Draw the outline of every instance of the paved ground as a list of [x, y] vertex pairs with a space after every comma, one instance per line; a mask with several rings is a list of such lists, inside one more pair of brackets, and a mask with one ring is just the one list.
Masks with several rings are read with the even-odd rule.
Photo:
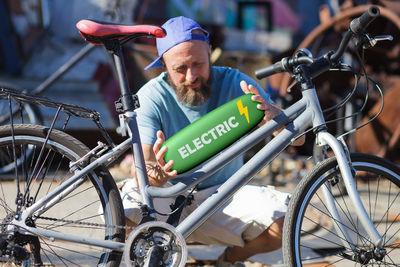
[[[188, 249], [189, 253], [189, 258], [188, 263], [193, 266], [199, 266], [197, 262], [202, 262], [202, 265], [212, 265], [220, 254], [224, 251], [223, 247], [208, 246], [194, 245], [190, 245]], [[260, 254], [250, 258], [246, 263], [246, 266], [274, 266], [278, 267], [283, 266], [282, 250], [278, 250], [273, 252], [264, 254]], [[293, 192], [297, 182], [296, 178], [288, 178], [288, 176], [282, 174], [276, 175], [275, 183], [278, 184], [277, 188], [282, 191], [289, 192]], [[295, 169], [298, 163], [289, 161], [285, 163], [287, 171], [286, 173], [290, 176], [295, 177], [299, 171]], [[254, 180], [255, 183], [264, 182], [268, 181], [268, 170], [263, 170]], [[313, 250], [309, 249], [303, 252], [311, 257], [318, 255]], [[275, 169], [281, 164], [279, 162], [273, 164], [272, 171], [277, 172]], [[391, 257], [400, 258], [400, 253], [397, 253]], [[317, 263], [309, 266], [325, 266]], [[6, 183], [1, 182], [3, 186]], [[338, 266], [342, 266], [347, 267], [342, 264]], [[352, 264], [348, 266], [355, 266]], [[9, 192], [6, 189], [5, 192]]]
[[[275, 160], [270, 168], [263, 169], [253, 180], [253, 183], [274, 184], [276, 185], [277, 189], [286, 192], [293, 193], [300, 178], [307, 170], [313, 167], [310, 159], [302, 159], [305, 164], [301, 164], [297, 161], [286, 159], [285, 161]], [[188, 249], [189, 253], [189, 260], [188, 262], [194, 266], [198, 266], [199, 261], [203, 264], [213, 265], [218, 257], [223, 251], [224, 247], [209, 246], [193, 245], [189, 245]], [[283, 261], [282, 250], [278, 250], [270, 253], [260, 254], [252, 257], [244, 263], [249, 267], [254, 266], [272, 266], [279, 267], [284, 266]], [[302, 253], [310, 259], [316, 258], [320, 259], [320, 257], [315, 251], [310, 248], [302, 250]], [[313, 267], [322, 266], [326, 266], [326, 264], [316, 261], [311, 260], [308, 266]], [[341, 262], [333, 266], [347, 267], [354, 266], [354, 262], [347, 265]], [[400, 253], [396, 249], [395, 252], [391, 252], [391, 256], [395, 259], [400, 257]], [[396, 235], [400, 239], [400, 234], [398, 231]], [[298, 168], [304, 165], [306, 169]], [[333, 238], [330, 236], [325, 237], [328, 239]], [[274, 176], [268, 174], [273, 172]], [[275, 177], [272, 181], [270, 177]], [[395, 220], [399, 221], [398, 218]]]

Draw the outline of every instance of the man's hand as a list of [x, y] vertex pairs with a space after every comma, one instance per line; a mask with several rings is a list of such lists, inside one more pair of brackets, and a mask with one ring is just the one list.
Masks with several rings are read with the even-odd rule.
[[153, 147], [153, 151], [155, 156], [155, 158], [158, 164], [162, 169], [162, 170], [165, 174], [167, 176], [168, 180], [176, 176], [178, 171], [174, 170], [171, 171], [172, 165], [173, 167], [174, 162], [175, 161], [171, 160], [166, 163], [165, 164], [164, 157], [165, 153], [166, 153], [168, 148], [164, 145], [160, 150], [160, 148], [165, 141], [165, 137], [162, 131], [160, 129], [157, 133], [157, 139]]
[[240, 85], [242, 90], [245, 94], [251, 93], [255, 95], [252, 96], [252, 100], [258, 102], [257, 108], [264, 111], [265, 114], [263, 120], [257, 126], [261, 126], [281, 113], [281, 109], [279, 107], [268, 102], [261, 96], [257, 88], [257, 87], [254, 86], [250, 84], [249, 86], [246, 82], [247, 81], [241, 81]]
[[[249, 86], [245, 81], [241, 81], [240, 84], [242, 90], [245, 94], [250, 93], [255, 94], [251, 97], [253, 101], [259, 102], [259, 104], [257, 104], [257, 108], [264, 111], [265, 114], [263, 120], [257, 126], [261, 126], [278, 115], [282, 112], [281, 108], [275, 105], [270, 103], [263, 98], [260, 94], [257, 88], [258, 87], [256, 87], [250, 84]], [[300, 146], [304, 144], [305, 140], [305, 136], [302, 136], [302, 137], [296, 140], [293, 144], [295, 146]], [[283, 127], [279, 130], [274, 132], [273, 135], [276, 136], [280, 131], [284, 129], [284, 127]]]
[[[167, 150], [166, 146], [160, 149], [161, 145], [165, 142], [165, 138], [162, 131], [157, 131], [157, 139], [154, 145], [144, 144], [142, 145], [144, 158], [146, 166], [146, 169], [150, 185], [160, 187], [164, 185], [169, 179], [174, 178], [177, 174], [176, 170], [170, 171], [174, 163], [172, 160], [166, 163], [163, 158]], [[132, 167], [132, 173], [136, 179], [136, 173], [134, 163]]]

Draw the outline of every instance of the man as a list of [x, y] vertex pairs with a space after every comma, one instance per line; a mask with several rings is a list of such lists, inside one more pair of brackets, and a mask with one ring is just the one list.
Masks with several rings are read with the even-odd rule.
[[[181, 178], [175, 170], [171, 170], [174, 161], [164, 162], [163, 158], [168, 147], [160, 148], [164, 141], [189, 124], [221, 105], [245, 93], [255, 94], [252, 98], [259, 103], [257, 107], [266, 112], [262, 124], [279, 114], [281, 110], [269, 102], [270, 98], [252, 79], [237, 70], [224, 67], [212, 67], [210, 63], [211, 48], [209, 44], [208, 33], [192, 20], [181, 16], [168, 20], [162, 27], [167, 31], [167, 36], [156, 40], [159, 57], [146, 68], [163, 67], [167, 70], [143, 86], [138, 93], [141, 106], [137, 111], [137, 116], [150, 185], [162, 186]], [[212, 245], [223, 245], [228, 247], [218, 260], [217, 266], [231, 266], [253, 255], [281, 248], [283, 220], [287, 205], [288, 195], [277, 191], [270, 187], [262, 187], [249, 185], [244, 187], [226, 204], [189, 237], [189, 241], [194, 241]], [[184, 208], [182, 216], [186, 216], [211, 194], [221, 184], [231, 177], [243, 164], [242, 157], [235, 160], [200, 184], [194, 198], [194, 203]], [[141, 219], [135, 204], [138, 198], [134, 180], [124, 186], [122, 196], [128, 225], [135, 225]], [[159, 210], [168, 209], [169, 203], [164, 200], [155, 202], [155, 208]]]

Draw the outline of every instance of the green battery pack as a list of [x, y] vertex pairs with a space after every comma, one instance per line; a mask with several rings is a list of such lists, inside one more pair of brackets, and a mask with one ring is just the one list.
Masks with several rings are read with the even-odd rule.
[[252, 94], [245, 94], [213, 110], [181, 130], [167, 140], [164, 144], [168, 149], [164, 157], [165, 163], [170, 160], [174, 160], [174, 164], [171, 170], [177, 170], [180, 174], [202, 163], [234, 142], [252, 129], [261, 121], [264, 116], [264, 111], [257, 108], [258, 102], [251, 100]]

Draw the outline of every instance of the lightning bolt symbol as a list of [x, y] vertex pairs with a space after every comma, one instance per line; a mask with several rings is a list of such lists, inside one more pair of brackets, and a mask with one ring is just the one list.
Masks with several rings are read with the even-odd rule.
[[237, 103], [238, 109], [240, 113], [240, 115], [244, 115], [243, 114], [245, 115], [248, 122], [249, 124], [249, 119], [248, 108], [247, 106], [243, 107], [243, 102], [242, 104], [241, 98]]

